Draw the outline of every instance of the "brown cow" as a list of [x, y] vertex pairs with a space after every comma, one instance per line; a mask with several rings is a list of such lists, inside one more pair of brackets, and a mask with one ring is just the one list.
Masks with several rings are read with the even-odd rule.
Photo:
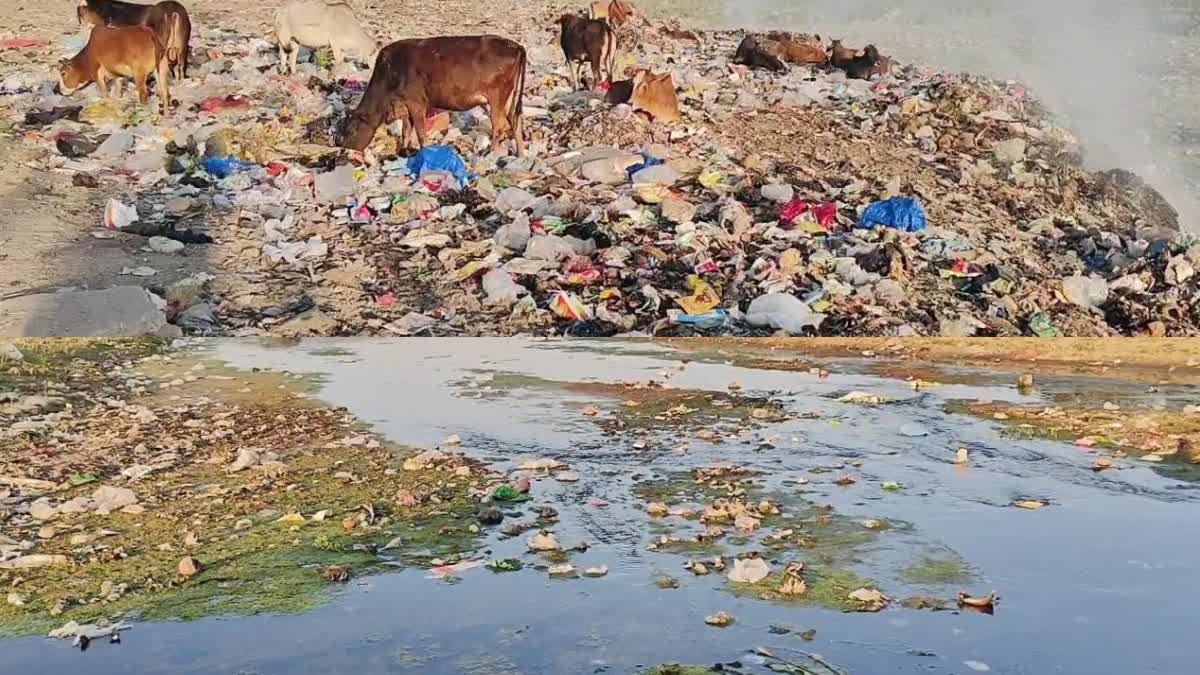
[[623, 0], [597, 0], [589, 6], [589, 19], [607, 21], [613, 28], [619, 28], [635, 17], [637, 13], [633, 5]]
[[889, 56], [882, 56], [874, 67], [869, 72], [868, 77], [879, 76], [885, 76], [890, 75], [893, 69], [896, 64], [893, 58]]
[[767, 39], [763, 44], [764, 49], [784, 62], [801, 65], [825, 65], [828, 61], [828, 56], [823, 46], [819, 35], [811, 37], [805, 35], [798, 38], [788, 33], [773, 32], [768, 34]]
[[560, 44], [571, 71], [573, 88], [580, 89], [583, 85], [582, 65], [590, 62], [593, 76], [593, 86], [599, 86], [603, 72], [607, 73], [604, 81], [611, 84], [615, 65], [617, 46], [616, 34], [606, 22], [572, 14], [564, 14], [558, 21], [561, 28]]
[[745, 65], [751, 68], [762, 68], [779, 72], [786, 71], [787, 67], [779, 57], [774, 54], [754, 35], [747, 35], [739, 45], [734, 57], [734, 63]]
[[342, 147], [361, 151], [369, 145], [378, 127], [396, 120], [404, 121], [410, 133], [415, 133], [420, 148], [425, 144], [425, 118], [430, 108], [464, 111], [486, 103], [491, 117], [493, 150], [500, 148], [502, 131], [507, 130], [513, 137], [517, 157], [523, 156], [522, 103], [527, 57], [525, 49], [516, 42], [493, 35], [479, 36], [452, 36], [397, 41], [383, 48], [376, 59], [373, 73], [363, 98], [346, 123]]
[[859, 56], [859, 51], [843, 46], [842, 41], [840, 39], [832, 41], [829, 53], [829, 64], [838, 68], [846, 68], [853, 60]]
[[[165, 47], [153, 30], [144, 26], [117, 27], [95, 26], [84, 49], [60, 67], [60, 92], [68, 94], [94, 81], [103, 97], [109, 98], [108, 83], [119, 78], [131, 79], [135, 82], [139, 102], [146, 104], [149, 98], [147, 83], [151, 74], [156, 74], [163, 115], [169, 111], [168, 66]], [[120, 83], [116, 94], [120, 95]]]
[[647, 113], [654, 120], [666, 123], [678, 121], [681, 117], [673, 76], [669, 73], [656, 74], [645, 68], [634, 71], [633, 79], [614, 82], [606, 96], [606, 100], [613, 105], [628, 103], [632, 109]]
[[190, 18], [186, 10], [179, 2], [168, 0], [152, 5], [137, 4], [115, 0], [80, 0], [77, 10], [77, 17], [80, 24], [90, 23], [94, 26], [147, 26], [154, 30], [167, 50], [168, 60], [172, 67], [172, 75], [177, 79], [186, 78], [189, 59], [189, 45], [191, 33]]

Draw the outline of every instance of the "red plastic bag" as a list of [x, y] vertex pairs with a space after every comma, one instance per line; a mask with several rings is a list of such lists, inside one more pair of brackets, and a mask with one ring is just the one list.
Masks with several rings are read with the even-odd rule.
[[212, 113], [232, 110], [243, 110], [248, 109], [252, 106], [252, 102], [248, 99], [238, 96], [227, 96], [223, 97], [209, 97], [202, 100], [199, 105], [201, 111]]

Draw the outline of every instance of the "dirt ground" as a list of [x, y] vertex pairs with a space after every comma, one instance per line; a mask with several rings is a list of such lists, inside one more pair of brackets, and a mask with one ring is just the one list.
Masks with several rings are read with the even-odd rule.
[[949, 338], [827, 338], [817, 339], [795, 338], [763, 338], [750, 340], [715, 340], [723, 344], [764, 346], [782, 353], [831, 357], [877, 356], [929, 364], [974, 366], [1023, 372], [1030, 371], [1087, 374], [1101, 374], [1109, 378], [1137, 381], [1168, 381], [1178, 383], [1200, 383], [1200, 340], [1142, 338], [1116, 339], [1061, 338], [1052, 340], [1015, 338], [994, 338], [986, 340]]

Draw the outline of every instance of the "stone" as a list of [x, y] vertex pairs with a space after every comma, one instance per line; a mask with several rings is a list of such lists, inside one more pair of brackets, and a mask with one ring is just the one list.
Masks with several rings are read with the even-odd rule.
[[0, 334], [16, 337], [94, 337], [154, 335], [167, 325], [163, 301], [139, 286], [117, 286], [110, 289], [36, 294], [6, 299], [0, 305]]
[[24, 354], [18, 349], [16, 345], [10, 342], [0, 343], [0, 361], [20, 362], [24, 360]]
[[29, 507], [29, 512], [30, 516], [37, 520], [44, 521], [50, 520], [56, 517], [59, 513], [58, 509], [53, 506], [48, 498], [42, 497], [31, 503]]
[[301, 337], [311, 335], [325, 336], [333, 334], [339, 325], [337, 321], [327, 315], [318, 308], [312, 308], [280, 324], [277, 332], [284, 337]]
[[791, 185], [785, 184], [766, 184], [761, 189], [761, 195], [766, 200], [780, 204], [785, 204], [791, 201], [794, 196], [794, 189]]
[[190, 578], [200, 573], [203, 569], [202, 563], [197, 559], [193, 557], [184, 557], [179, 562], [177, 566], [177, 571], [180, 577]]
[[184, 249], [184, 244], [178, 241], [159, 236], [155, 236], [150, 238], [147, 243], [148, 247], [155, 252], [165, 254], [172, 254], [180, 252]]
[[661, 205], [661, 214], [664, 219], [671, 223], [680, 224], [691, 222], [695, 217], [697, 210], [696, 206], [681, 198], [672, 195], [664, 199]]
[[131, 489], [105, 485], [98, 488], [92, 495], [93, 506], [96, 511], [102, 515], [106, 515], [118, 509], [136, 504], [139, 500]]
[[992, 148], [993, 154], [998, 162], [1005, 164], [1011, 164], [1025, 160], [1027, 147], [1027, 143], [1025, 139], [1021, 138], [1014, 138], [995, 144]]

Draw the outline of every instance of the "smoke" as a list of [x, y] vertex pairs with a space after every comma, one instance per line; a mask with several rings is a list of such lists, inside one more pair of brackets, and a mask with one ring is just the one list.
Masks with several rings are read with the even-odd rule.
[[850, 45], [873, 43], [904, 61], [1022, 81], [1083, 141], [1086, 165], [1093, 169], [1124, 168], [1136, 172], [1153, 185], [1179, 210], [1181, 225], [1191, 231], [1200, 230], [1200, 157], [1188, 158], [1177, 139], [1177, 128], [1200, 128], [1200, 110], [1195, 109], [1196, 91], [1176, 96], [1171, 87], [1200, 87], [1194, 68], [1200, 68], [1200, 58], [1181, 64], [1194, 72], [1167, 80], [1171, 67], [1180, 68], [1179, 53], [1188, 51], [1195, 57], [1200, 36], [1200, 0], [723, 0], [722, 11], [708, 18], [727, 27], [784, 28], [842, 38]]

